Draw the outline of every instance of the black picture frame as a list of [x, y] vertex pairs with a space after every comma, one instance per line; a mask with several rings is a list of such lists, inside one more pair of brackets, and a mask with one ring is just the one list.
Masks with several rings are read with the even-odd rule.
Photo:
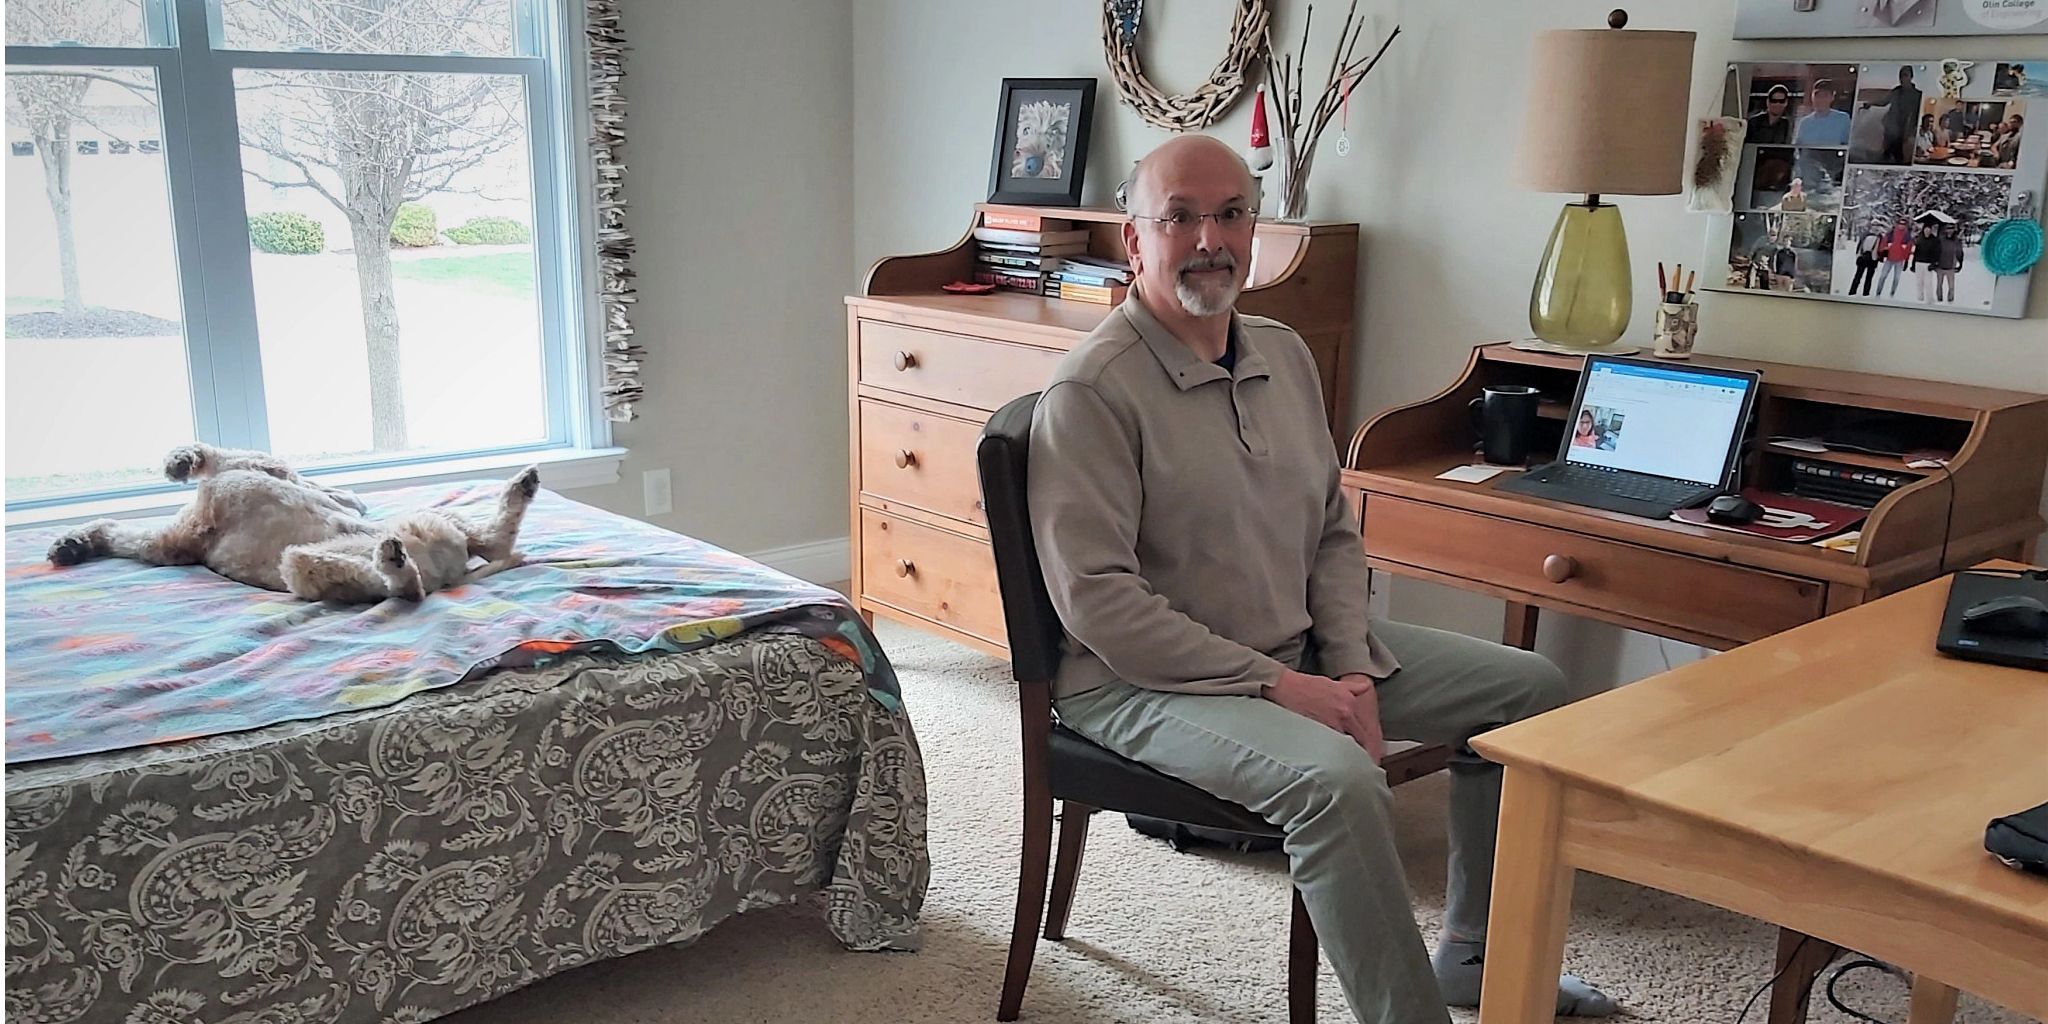
[[[1092, 78], [1028, 78], [1003, 80], [989, 176], [989, 202], [1077, 208], [1081, 202], [1097, 81]], [[1041, 130], [1048, 117], [1063, 128], [1058, 134]], [[1050, 147], [1039, 141], [1053, 135]]]

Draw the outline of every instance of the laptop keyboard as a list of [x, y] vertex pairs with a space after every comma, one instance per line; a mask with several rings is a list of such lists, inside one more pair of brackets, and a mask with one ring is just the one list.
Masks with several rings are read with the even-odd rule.
[[1553, 468], [1545, 477], [1546, 482], [1567, 487], [1594, 491], [1639, 500], [1677, 505], [1709, 489], [1700, 484], [1639, 474], [1607, 470], [1570, 463], [1564, 463]]

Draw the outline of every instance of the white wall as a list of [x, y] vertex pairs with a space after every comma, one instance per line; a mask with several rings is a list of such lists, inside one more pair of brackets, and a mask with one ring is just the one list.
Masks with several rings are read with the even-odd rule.
[[[627, 0], [627, 201], [639, 246], [636, 330], [649, 351], [642, 419], [615, 427], [615, 441], [632, 449], [618, 485], [571, 495], [747, 554], [846, 536], [848, 512], [844, 297], [859, 281], [851, 258], [852, 184], [851, 8], [844, 0]], [[675, 511], [668, 516], [644, 516], [640, 473], [661, 466], [672, 469]]]
[[[1370, 40], [1400, 22], [1404, 33], [1352, 99], [1350, 157], [1336, 158], [1331, 129], [1311, 180], [1310, 215], [1363, 224], [1362, 317], [1354, 390], [1355, 419], [1432, 393], [1453, 379], [1474, 343], [1526, 334], [1527, 291], [1549, 227], [1565, 197], [1521, 191], [1507, 183], [1531, 38], [1541, 28], [1601, 26], [1611, 2], [1490, 0], [1364, 0]], [[1057, 0], [1018, 6], [939, 0], [854, 0], [854, 254], [860, 267], [883, 255], [945, 247], [967, 226], [970, 204], [983, 198], [1001, 78], [1094, 76], [1101, 80], [1085, 201], [1104, 204], [1133, 161], [1168, 136], [1119, 105], [1101, 53], [1099, 0]], [[2012, 321], [1744, 295], [1704, 294], [1700, 348], [1717, 353], [2048, 392], [2048, 287], [2036, 284], [2027, 319]], [[1642, 0], [1629, 6], [1633, 27], [1695, 30], [1695, 113], [1715, 111], [1724, 63], [1738, 59], [2048, 56], [2048, 38], [1733, 43], [1733, 0]], [[1221, 57], [1233, 0], [1154, 0], [1145, 6], [1145, 59], [1150, 79], [1166, 91], [1194, 88]], [[1638, 676], [1664, 666], [1658, 647], [1647, 637], [1552, 615], [1544, 624], [1542, 648], [1588, 683]], [[1683, 212], [1683, 197], [1620, 198], [1638, 271], [1657, 260], [1696, 264], [1703, 255], [1706, 220]], [[1416, 583], [1395, 588], [1396, 616], [1497, 636], [1499, 603]], [[1321, 3], [1307, 63], [1326, 69], [1343, 3]], [[1277, 0], [1274, 36], [1282, 47], [1296, 47], [1305, 4]], [[1208, 132], [1239, 146], [1248, 138], [1249, 104], [1241, 104]], [[1646, 288], [1628, 340], [1644, 340], [1648, 327]]]

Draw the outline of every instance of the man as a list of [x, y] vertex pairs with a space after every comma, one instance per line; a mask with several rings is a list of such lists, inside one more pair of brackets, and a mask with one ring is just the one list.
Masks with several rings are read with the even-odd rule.
[[1810, 112], [1799, 119], [1794, 136], [1794, 144], [1801, 146], [1823, 146], [1842, 147], [1848, 144], [1852, 119], [1849, 114], [1834, 107], [1836, 92], [1834, 84], [1829, 79], [1819, 79], [1814, 82], [1810, 90]]
[[1780, 84], [1771, 86], [1767, 93], [1763, 110], [1748, 119], [1744, 142], [1767, 144], [1785, 144], [1791, 141], [1792, 122], [1789, 116], [1790, 92], [1786, 86]]
[[[1911, 145], [1923, 95], [1914, 82], [1913, 68], [1909, 65], [1901, 65], [1899, 69], [1898, 84], [1887, 92], [1882, 119], [1882, 144], [1878, 162], [1903, 165], [1912, 163]], [[1867, 110], [1880, 104], [1868, 103], [1864, 105]]]
[[2001, 133], [1992, 146], [1992, 166], [2004, 169], [2016, 169], [2020, 144], [2024, 129], [2024, 119], [2022, 115], [2015, 113], [2000, 127]]
[[[1563, 676], [1539, 655], [1416, 626], [1366, 621], [1366, 567], [1344, 497], [1313, 360], [1298, 334], [1275, 321], [1233, 313], [1248, 270], [1257, 189], [1243, 161], [1216, 139], [1190, 135], [1166, 143], [1140, 162], [1131, 182], [1124, 238], [1135, 275], [1129, 298], [1059, 364], [1038, 405], [1031, 436], [1029, 499], [1041, 566], [1068, 633], [1054, 687], [1061, 722], [1105, 747], [1257, 812], [1285, 830], [1291, 874], [1358, 1018], [1372, 1024], [1444, 1024], [1447, 1004], [1477, 1004], [1502, 774], [1464, 746], [1468, 737], [1564, 703]], [[1432, 959], [1419, 937], [1391, 832], [1389, 786], [1377, 763], [1388, 737], [1454, 745], [1445, 937]], [[1560, 980], [1561, 1012], [1611, 1015], [1614, 1003], [1569, 975]]]

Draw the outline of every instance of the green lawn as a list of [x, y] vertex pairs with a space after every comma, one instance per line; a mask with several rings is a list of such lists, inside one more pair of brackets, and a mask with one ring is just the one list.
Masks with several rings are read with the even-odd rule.
[[534, 295], [534, 269], [531, 253], [508, 252], [474, 256], [440, 257], [394, 261], [393, 272], [396, 279], [455, 285], [493, 294], [526, 297]]

